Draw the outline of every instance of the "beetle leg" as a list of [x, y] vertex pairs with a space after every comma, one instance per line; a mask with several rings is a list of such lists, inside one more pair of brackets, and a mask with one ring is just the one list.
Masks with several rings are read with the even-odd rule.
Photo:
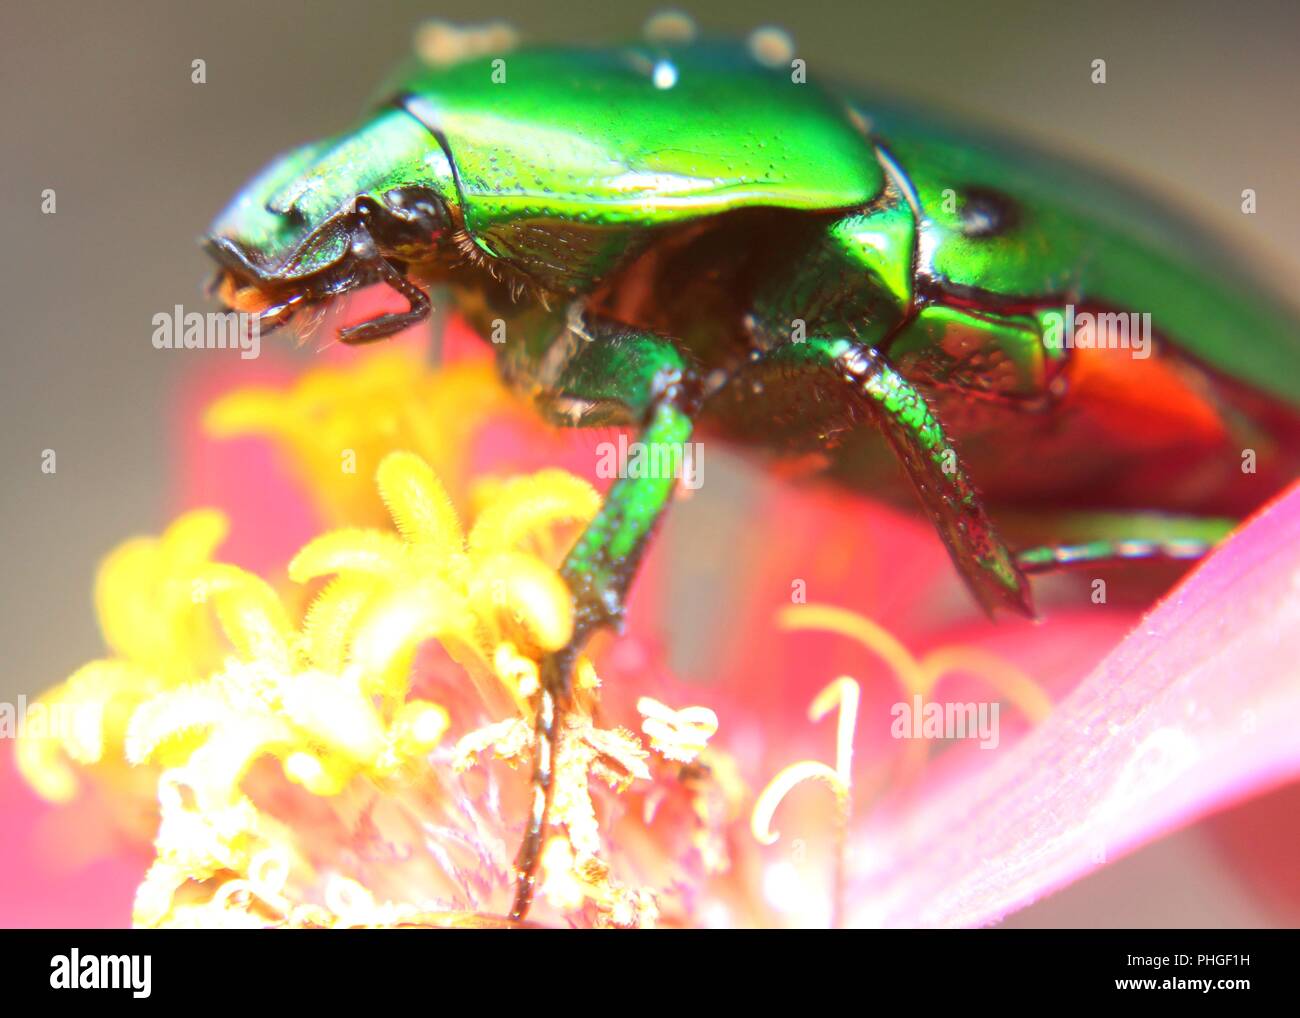
[[985, 611], [991, 615], [1000, 608], [1031, 618], [1035, 617], [1029, 584], [1010, 549], [1000, 536], [966, 475], [960, 459], [922, 393], [888, 363], [878, 351], [846, 339], [809, 339], [768, 349], [760, 358], [761, 369], [786, 372], [802, 369], [816, 371], [851, 389], [847, 395], [882, 432], [898, 457], [965, 582]]
[[[569, 645], [544, 659], [536, 720], [532, 783], [533, 799], [525, 833], [516, 861], [518, 875], [511, 919], [523, 920], [531, 904], [550, 803], [556, 745], [570, 697], [572, 671], [582, 648], [596, 629], [620, 623], [623, 601], [652, 533], [670, 503], [676, 479], [670, 472], [663, 476], [623, 477], [612, 484], [601, 510], [574, 544], [560, 570], [574, 598], [575, 626]], [[620, 333], [587, 324], [591, 342], [578, 341], [563, 364], [555, 368], [539, 401], [542, 409], [559, 422], [579, 426], [593, 422], [639, 424], [638, 441], [648, 448], [686, 445], [693, 431], [692, 418], [698, 403], [698, 385], [673, 341], [645, 333]], [[683, 462], [675, 457], [661, 462]]]
[[1118, 539], [1063, 545], [1049, 545], [1026, 549], [1016, 553], [1016, 563], [1023, 573], [1030, 575], [1057, 571], [1068, 568], [1088, 566], [1101, 566], [1136, 561], [1196, 561], [1213, 549], [1215, 543], [1194, 539]]
[[1031, 539], [1049, 535], [1053, 543], [1027, 547], [1017, 553], [1017, 562], [1024, 572], [1033, 575], [1086, 566], [1103, 566], [1139, 561], [1189, 562], [1203, 557], [1232, 531], [1237, 521], [1219, 517], [1172, 516], [1168, 514], [1127, 512], [1111, 513], [1074, 512], [1043, 516], [1034, 520], [1020, 521], [1013, 515], [1006, 519], [1009, 531], [1024, 529]]
[[353, 244], [354, 255], [382, 281], [405, 298], [409, 306], [407, 311], [383, 314], [353, 326], [339, 330], [338, 339], [346, 345], [361, 345], [391, 336], [422, 321], [428, 317], [432, 307], [428, 294], [396, 270], [377, 250], [363, 224], [357, 228]]

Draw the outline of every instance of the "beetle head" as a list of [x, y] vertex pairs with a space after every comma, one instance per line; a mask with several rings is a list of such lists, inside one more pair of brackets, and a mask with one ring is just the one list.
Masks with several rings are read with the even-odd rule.
[[214, 286], [221, 300], [235, 310], [256, 312], [263, 332], [285, 324], [300, 310], [379, 281], [387, 284], [407, 298], [408, 311], [383, 315], [339, 332], [341, 340], [358, 343], [390, 335], [427, 316], [430, 306], [426, 292], [406, 277], [410, 266], [433, 262], [453, 230], [454, 180], [444, 151], [424, 126], [401, 110], [392, 109], [374, 118], [359, 130], [335, 140], [302, 146], [277, 159], [251, 180], [213, 223], [204, 242], [221, 269]]

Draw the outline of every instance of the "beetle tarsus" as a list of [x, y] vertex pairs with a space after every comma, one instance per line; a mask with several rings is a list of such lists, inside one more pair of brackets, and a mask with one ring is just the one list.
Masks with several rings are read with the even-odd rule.
[[521, 921], [526, 918], [536, 891], [537, 876], [554, 778], [554, 762], [569, 680], [569, 665], [573, 655], [561, 653], [547, 657], [542, 670], [542, 690], [539, 696], [534, 726], [534, 755], [531, 788], [532, 798], [524, 836], [515, 863], [517, 876], [514, 900], [510, 912], [510, 920]]

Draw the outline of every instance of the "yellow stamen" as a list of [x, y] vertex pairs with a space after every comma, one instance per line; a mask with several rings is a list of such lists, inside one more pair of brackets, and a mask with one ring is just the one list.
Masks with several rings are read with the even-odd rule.
[[637, 709], [643, 716], [642, 731], [651, 739], [651, 747], [667, 759], [684, 763], [692, 762], [706, 747], [708, 740], [717, 732], [719, 725], [716, 713], [710, 709], [698, 706], [675, 710], [650, 697], [641, 697], [637, 703]]
[[[1009, 662], [980, 648], [956, 645], [936, 648], [918, 659], [894, 636], [873, 620], [848, 610], [826, 605], [791, 605], [778, 612], [778, 624], [784, 629], [817, 629], [846, 636], [876, 654], [885, 664], [908, 697], [931, 698], [940, 681], [953, 673], [965, 673], [980, 677], [1015, 706], [1028, 721], [1038, 723], [1050, 712], [1052, 704], [1040, 685]], [[910, 741], [904, 751], [899, 778], [904, 782], [911, 780], [924, 764], [929, 748], [927, 741]]]
[[852, 750], [860, 693], [859, 685], [852, 678], [840, 677], [819, 692], [810, 705], [809, 716], [814, 723], [833, 710], [839, 709], [836, 740], [836, 768], [815, 761], [801, 761], [783, 768], [760, 793], [751, 815], [751, 833], [763, 845], [775, 844], [780, 835], [771, 827], [775, 812], [787, 794], [800, 784], [809, 781], [822, 781], [831, 787], [836, 801], [835, 866], [832, 899], [832, 926], [839, 927], [842, 921], [848, 824], [851, 818]]

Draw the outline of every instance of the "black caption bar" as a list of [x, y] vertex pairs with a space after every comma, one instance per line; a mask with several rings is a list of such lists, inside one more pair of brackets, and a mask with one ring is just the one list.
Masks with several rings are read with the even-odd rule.
[[1167, 998], [1179, 1007], [1202, 1000], [1216, 1007], [1294, 1000], [1300, 973], [1300, 931], [778, 931], [617, 933], [529, 930], [467, 931], [41, 931], [0, 931], [0, 974], [9, 1000], [96, 1006], [112, 997], [115, 1007], [200, 1003], [206, 1007], [319, 1004], [334, 1009], [356, 1006], [377, 1015], [400, 1008], [478, 1007], [494, 1010], [568, 999], [576, 1010], [609, 1007], [629, 998], [669, 1012], [699, 1011], [704, 997], [725, 1001], [731, 1011], [739, 1000], [778, 989], [820, 1011], [831, 993], [847, 1001], [930, 1004], [1070, 1001]]

